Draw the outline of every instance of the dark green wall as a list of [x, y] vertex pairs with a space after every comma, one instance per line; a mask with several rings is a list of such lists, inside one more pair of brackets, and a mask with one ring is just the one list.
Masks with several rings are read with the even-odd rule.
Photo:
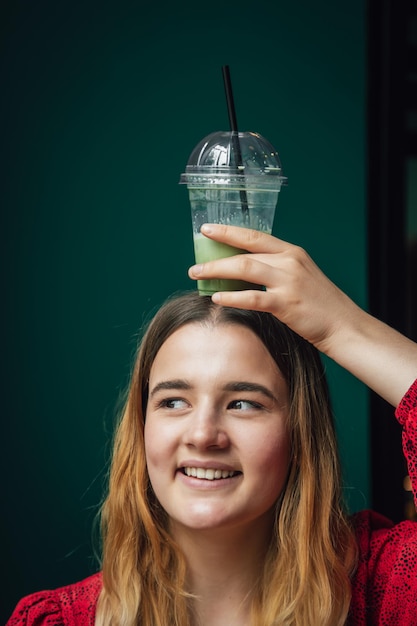
[[[175, 290], [194, 288], [186, 273], [193, 260], [188, 199], [178, 180], [192, 147], [207, 133], [228, 128], [220, 66], [230, 64], [240, 128], [260, 132], [278, 148], [289, 183], [281, 194], [274, 234], [305, 246], [326, 272], [360, 304], [366, 304], [366, 271], [364, 177], [364, 76], [365, 72], [364, 7], [360, 0], [343, 5], [326, 0], [293, 2], [232, 0], [212, 6], [186, 2], [141, 3], [130, 1], [7, 0], [1, 4], [1, 180], [3, 296], [2, 300], [3, 494], [2, 563], [7, 574], [0, 604], [5, 618], [20, 595], [39, 589], [68, 583], [95, 570], [89, 531], [102, 491], [116, 402], [126, 383], [138, 328], [147, 314]], [[367, 394], [361, 385], [336, 366], [328, 364], [352, 509], [368, 505]]]

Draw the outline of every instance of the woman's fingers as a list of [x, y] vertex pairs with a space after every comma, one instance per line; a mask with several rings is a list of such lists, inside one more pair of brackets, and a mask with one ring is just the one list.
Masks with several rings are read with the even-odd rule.
[[266, 233], [251, 229], [233, 226], [218, 224], [204, 224], [201, 228], [201, 233], [206, 236], [217, 241], [254, 253], [259, 252], [272, 253], [281, 251], [291, 245]]
[[239, 227], [216, 224], [206, 224], [201, 227], [202, 234], [214, 240], [251, 253], [249, 254], [240, 254], [230, 257], [209, 261], [201, 265], [196, 265], [190, 268], [189, 275], [192, 279], [208, 279], [212, 278], [237, 279], [271, 288], [275, 285], [276, 278], [271, 270], [280, 267], [281, 262], [296, 256], [298, 247], [288, 243], [273, 236], [256, 230]]
[[189, 270], [189, 276], [193, 279], [201, 279], [205, 280], [213, 278], [230, 279], [237, 279], [250, 283], [268, 286], [271, 279], [270, 273], [272, 268], [271, 264], [263, 261], [270, 257], [265, 255], [239, 254], [234, 256], [207, 262], [203, 264], [192, 266]]
[[220, 292], [213, 294], [212, 299], [216, 304], [228, 307], [234, 307], [249, 310], [269, 312], [275, 314], [276, 300], [273, 294], [266, 291], [254, 290], [244, 290], [242, 291], [234, 291]]

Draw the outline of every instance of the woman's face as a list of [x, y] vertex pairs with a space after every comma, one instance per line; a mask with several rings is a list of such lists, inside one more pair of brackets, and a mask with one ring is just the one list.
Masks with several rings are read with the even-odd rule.
[[287, 386], [279, 369], [261, 340], [249, 329], [241, 325], [225, 324], [214, 327], [191, 323], [174, 332], [161, 347], [151, 367], [145, 427], [145, 447], [148, 470], [152, 486], [158, 500], [169, 516], [172, 530], [184, 526], [190, 529], [205, 529], [232, 528], [270, 524], [274, 505], [282, 492], [287, 476], [290, 453], [287, 427], [288, 405]]

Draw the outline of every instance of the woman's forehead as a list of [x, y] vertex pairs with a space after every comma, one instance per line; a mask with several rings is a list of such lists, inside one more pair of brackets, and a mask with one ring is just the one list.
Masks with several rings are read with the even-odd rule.
[[167, 376], [176, 372], [188, 377], [201, 376], [199, 377], [217, 376], [246, 379], [251, 375], [268, 378], [282, 375], [276, 363], [262, 341], [252, 330], [241, 324], [224, 323], [215, 325], [211, 324], [191, 323], [183, 326], [175, 331], [162, 345], [156, 356], [151, 369], [151, 378]]

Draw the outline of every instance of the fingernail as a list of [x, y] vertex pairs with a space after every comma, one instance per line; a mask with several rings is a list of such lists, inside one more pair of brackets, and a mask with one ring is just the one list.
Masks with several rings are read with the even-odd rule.
[[190, 268], [190, 273], [194, 274], [192, 275], [197, 275], [201, 274], [203, 265], [199, 264], [197, 265], [195, 265]]
[[203, 224], [200, 230], [204, 233], [209, 234], [213, 231], [212, 230], [211, 226], [207, 224]]

